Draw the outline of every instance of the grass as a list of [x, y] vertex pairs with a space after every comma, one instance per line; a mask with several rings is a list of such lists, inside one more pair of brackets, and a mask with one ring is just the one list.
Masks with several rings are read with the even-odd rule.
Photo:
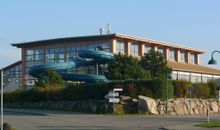
[[204, 123], [197, 124], [194, 126], [205, 127], [220, 127], [220, 121], [216, 122], [214, 122]]

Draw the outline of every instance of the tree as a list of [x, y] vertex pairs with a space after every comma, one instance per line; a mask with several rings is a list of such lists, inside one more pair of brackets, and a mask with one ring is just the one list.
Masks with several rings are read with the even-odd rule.
[[207, 83], [207, 84], [209, 88], [209, 94], [210, 98], [216, 98], [218, 95], [218, 88], [217, 90], [218, 86], [218, 85], [216, 81], [214, 80], [209, 80]]
[[171, 74], [172, 69], [167, 66], [167, 61], [164, 59], [163, 54], [157, 51], [151, 50], [151, 51], [147, 53], [142, 57], [140, 62], [142, 67], [150, 72], [150, 74], [153, 79], [157, 79], [165, 76]]
[[138, 59], [128, 55], [119, 53], [115, 55], [113, 60], [108, 64], [107, 71], [105, 74], [106, 77], [111, 80], [130, 80], [135, 79], [133, 80], [144, 79], [150, 79], [149, 72], [147, 71], [143, 68], [141, 66]]
[[41, 73], [37, 81], [36, 82], [36, 86], [41, 87], [45, 87], [43, 88], [50, 87], [64, 87], [64, 83], [65, 83], [63, 79], [62, 80], [62, 76], [58, 74], [55, 70], [51, 69], [46, 70], [45, 72]]

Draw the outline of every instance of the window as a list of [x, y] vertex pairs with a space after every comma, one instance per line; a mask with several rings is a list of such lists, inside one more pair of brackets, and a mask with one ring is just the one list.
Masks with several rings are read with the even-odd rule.
[[178, 80], [181, 80], [190, 81], [190, 73], [184, 72], [178, 72]]
[[53, 62], [58, 63], [64, 62], [64, 48], [49, 48], [47, 49], [46, 50], [46, 63], [55, 63]]
[[200, 83], [201, 81], [201, 79], [202, 75], [200, 74], [195, 73], [191, 73], [191, 82], [194, 83]]
[[190, 57], [190, 62], [191, 64], [195, 64], [195, 54], [192, 54], [191, 52]]
[[120, 53], [119, 52], [123, 54], [125, 53], [125, 42], [121, 41], [117, 41], [116, 46], [116, 53]]
[[180, 53], [180, 62], [186, 63], [186, 53], [182, 51]]
[[163, 48], [159, 48], [156, 50], [162, 54], [164, 54], [164, 49]]
[[170, 51], [169, 49], [169, 60], [172, 61], [176, 61], [175, 58], [176, 54], [175, 50], [171, 49]]
[[131, 46], [131, 54], [135, 56], [138, 56], [139, 54], [139, 44], [137, 43], [132, 43]]
[[144, 53], [148, 53], [152, 48], [151, 46], [145, 45], [145, 48]]

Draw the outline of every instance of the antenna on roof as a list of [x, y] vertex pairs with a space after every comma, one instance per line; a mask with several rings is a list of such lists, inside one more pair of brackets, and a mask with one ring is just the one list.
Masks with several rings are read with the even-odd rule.
[[110, 26], [111, 28], [110, 24], [107, 24], [107, 34], [110, 34]]
[[100, 35], [103, 35], [104, 29], [105, 28], [99, 28]]

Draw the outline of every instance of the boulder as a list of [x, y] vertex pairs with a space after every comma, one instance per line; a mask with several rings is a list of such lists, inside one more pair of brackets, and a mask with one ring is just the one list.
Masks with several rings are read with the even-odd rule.
[[214, 101], [210, 103], [210, 107], [213, 112], [216, 113], [218, 112], [218, 106], [216, 101]]
[[177, 115], [184, 115], [184, 108], [183, 110], [184, 106], [182, 103], [177, 103], [179, 104], [175, 103], [177, 104], [174, 106], [174, 111], [175, 111]]
[[158, 114], [156, 101], [154, 99], [140, 95], [138, 97], [138, 112], [141, 113], [148, 113], [157, 115]]

